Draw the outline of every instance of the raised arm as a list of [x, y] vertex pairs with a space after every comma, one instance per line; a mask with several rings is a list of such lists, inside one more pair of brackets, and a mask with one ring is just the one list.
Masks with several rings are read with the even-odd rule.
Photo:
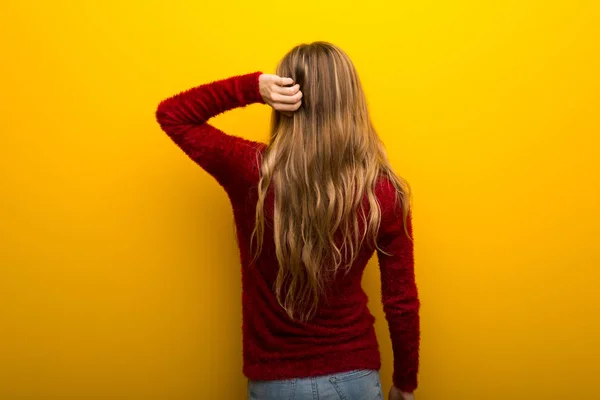
[[[391, 207], [394, 201], [389, 194], [387, 201], [382, 202], [382, 219], [378, 237], [378, 245], [381, 250], [377, 251], [381, 274], [382, 296], [383, 307], [388, 323], [392, 343], [394, 362], [393, 384], [403, 392], [413, 392], [417, 386], [417, 378], [419, 362], [420, 328], [419, 310], [420, 306], [414, 271], [413, 242], [405, 233], [401, 207]], [[412, 223], [410, 213], [407, 222], [407, 229], [412, 238]], [[387, 210], [383, 210], [384, 204], [388, 204]]]
[[263, 102], [259, 87], [260, 72], [234, 77], [199, 86], [176, 95], [161, 102], [156, 112], [156, 118], [161, 127], [176, 144], [194, 161], [214, 177], [225, 188], [236, 186], [245, 173], [250, 170], [249, 163], [256, 162], [256, 154], [264, 145], [227, 134], [205, 122], [209, 119], [230, 109]]
[[252, 182], [252, 175], [258, 171], [257, 153], [265, 149], [265, 144], [249, 141], [236, 136], [229, 135], [206, 123], [210, 118], [231, 109], [255, 103], [268, 103], [274, 110], [290, 115], [300, 107], [302, 95], [298, 85], [289, 78], [256, 72], [251, 74], [237, 76], [207, 84], [185, 91], [161, 102], [156, 112], [156, 117], [161, 127], [187, 155], [215, 178], [228, 191], [245, 187], [244, 183]]

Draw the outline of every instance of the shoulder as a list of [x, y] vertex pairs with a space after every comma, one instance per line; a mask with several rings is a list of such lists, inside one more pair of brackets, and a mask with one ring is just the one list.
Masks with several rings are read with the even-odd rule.
[[388, 177], [381, 175], [376, 182], [374, 192], [376, 196], [379, 203], [381, 209], [382, 215], [389, 215], [392, 211], [397, 210], [395, 211], [401, 210], [401, 204], [398, 191], [391, 180]]

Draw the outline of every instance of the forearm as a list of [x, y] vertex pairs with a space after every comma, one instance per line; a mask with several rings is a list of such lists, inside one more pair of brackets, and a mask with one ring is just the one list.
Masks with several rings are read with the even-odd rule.
[[397, 213], [387, 213], [380, 228], [379, 241], [380, 248], [378, 254], [381, 273], [383, 308], [388, 322], [394, 357], [394, 370], [393, 381], [395, 386], [406, 392], [411, 392], [416, 389], [419, 363], [420, 321], [419, 314], [420, 304], [414, 271], [414, 259], [412, 235], [412, 219], [410, 213], [407, 218], [407, 230], [410, 236], [406, 235], [402, 214], [399, 210]]
[[401, 307], [393, 306], [384, 306], [386, 318], [388, 322], [393, 351], [394, 363], [393, 384], [404, 392], [411, 392], [415, 390], [417, 386], [417, 379], [419, 364], [420, 326], [419, 308], [420, 304], [416, 296], [411, 300], [405, 300]]
[[234, 108], [241, 107], [254, 103], [259, 103], [263, 101], [259, 91], [258, 80], [260, 72], [234, 77], [202, 85], [188, 90], [171, 97], [161, 102], [156, 112], [157, 119], [160, 125], [168, 134], [171, 127], [190, 125], [202, 125], [212, 117]]

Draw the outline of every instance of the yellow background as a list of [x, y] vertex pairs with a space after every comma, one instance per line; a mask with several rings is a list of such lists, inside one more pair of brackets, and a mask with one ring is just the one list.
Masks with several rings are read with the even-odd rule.
[[[328, 40], [342, 46], [354, 59], [367, 92], [374, 122], [387, 146], [396, 171], [413, 184], [418, 284], [422, 299], [422, 349], [419, 399], [597, 399], [600, 356], [599, 285], [600, 281], [599, 134], [600, 13], [593, 1], [377, 1], [360, 2], [308, 0], [304, 1], [15, 1], [4, 1], [0, 11], [0, 186], [0, 399], [242, 399], [246, 384], [241, 372], [240, 276], [232, 217], [226, 195], [212, 179], [183, 155], [165, 136], [154, 121], [155, 107], [162, 98], [206, 81], [258, 70], [271, 72], [284, 52], [301, 41]], [[217, 126], [250, 139], [267, 139], [269, 108], [256, 105], [216, 119]], [[391, 381], [391, 351], [380, 303], [377, 265], [371, 262], [363, 284], [370, 294], [384, 361], [381, 378], [386, 389]]]

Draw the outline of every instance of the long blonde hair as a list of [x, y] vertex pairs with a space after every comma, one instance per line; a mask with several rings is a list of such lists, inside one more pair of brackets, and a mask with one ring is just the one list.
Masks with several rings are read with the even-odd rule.
[[[277, 75], [291, 78], [299, 84], [303, 93], [302, 106], [290, 118], [273, 110], [270, 142], [261, 161], [255, 228], [251, 238], [256, 239], [255, 260], [261, 252], [265, 227], [265, 200], [270, 186], [274, 191], [273, 231], [279, 269], [274, 288], [279, 303], [291, 317], [305, 321], [313, 317], [327, 281], [341, 268], [349, 269], [367, 237], [376, 245], [376, 238], [381, 219], [381, 210], [374, 192], [377, 180], [384, 175], [394, 186], [403, 209], [403, 218], [406, 223], [409, 206], [409, 188], [406, 182], [394, 174], [388, 161], [384, 147], [371, 122], [364, 93], [355, 68], [349, 57], [339, 48], [325, 41], [296, 46], [282, 59], [277, 69]], [[365, 197], [368, 204], [368, 216], [364, 206]]]

